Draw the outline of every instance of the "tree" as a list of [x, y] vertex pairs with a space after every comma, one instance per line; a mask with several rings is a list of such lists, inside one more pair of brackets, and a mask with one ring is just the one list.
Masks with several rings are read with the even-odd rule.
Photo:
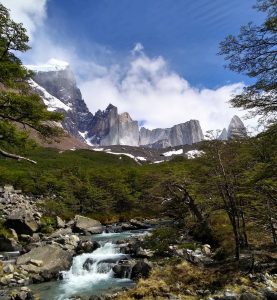
[[248, 75], [249, 77], [256, 78], [256, 82], [254, 84], [244, 88], [243, 92], [231, 99], [231, 104], [235, 107], [242, 108], [250, 111], [251, 116], [259, 115], [262, 120], [267, 120], [275, 123], [277, 115], [277, 26], [277, 0], [258, 0], [255, 8], [268, 14], [265, 21], [261, 26], [250, 23], [241, 27], [240, 32], [237, 36], [229, 35], [220, 44], [220, 50], [219, 54], [225, 56], [225, 60], [229, 62], [227, 66], [230, 70]]
[[19, 58], [15, 55], [14, 51], [26, 52], [29, 48], [28, 43], [29, 39], [22, 24], [14, 22], [10, 17], [9, 11], [0, 3], [0, 154], [3, 156], [20, 160], [23, 159], [33, 163], [36, 161], [11, 153], [12, 150], [20, 148], [20, 153], [30, 143], [28, 137], [28, 131], [33, 130], [37, 132], [44, 138], [49, 139], [62, 133], [61, 129], [57, 127], [55, 122], [62, 121], [62, 115], [58, 113], [48, 112], [39, 95], [34, 93], [28, 83], [29, 78], [32, 74], [23, 66]]

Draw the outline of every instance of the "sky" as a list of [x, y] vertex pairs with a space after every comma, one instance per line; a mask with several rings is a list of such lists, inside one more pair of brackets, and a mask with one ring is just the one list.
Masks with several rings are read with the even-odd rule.
[[[229, 34], [237, 34], [241, 25], [252, 21], [259, 24], [263, 21], [263, 15], [252, 8], [256, 0], [111, 0], [1, 0], [1, 2], [11, 10], [12, 17], [27, 28], [32, 49], [19, 56], [25, 64], [42, 64], [53, 58], [69, 62], [88, 107], [93, 113], [99, 109], [105, 109], [109, 103], [116, 105], [120, 112], [128, 111], [132, 117], [148, 128], [167, 127], [193, 119], [199, 119], [204, 130], [225, 128], [234, 114], [244, 116], [245, 112], [230, 108], [228, 101], [232, 95], [239, 93], [244, 86], [251, 82], [245, 75], [233, 73], [224, 67], [224, 58], [218, 55], [219, 43]], [[253, 125], [256, 121], [248, 120], [246, 124]]]

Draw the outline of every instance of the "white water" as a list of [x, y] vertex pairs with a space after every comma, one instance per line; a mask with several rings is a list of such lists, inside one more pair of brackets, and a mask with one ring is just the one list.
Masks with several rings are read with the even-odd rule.
[[[109, 242], [105, 243], [99, 248], [93, 252], [88, 254], [84, 254], [74, 257], [72, 265], [69, 271], [62, 272], [63, 276], [63, 282], [60, 288], [61, 295], [56, 299], [61, 300], [68, 299], [69, 296], [77, 294], [85, 290], [90, 289], [91, 291], [100, 289], [101, 290], [103, 286], [107, 286], [111, 285], [114, 280], [113, 275], [112, 266], [123, 257], [116, 245]], [[90, 266], [88, 270], [84, 269], [83, 266], [87, 259], [93, 260], [93, 262]], [[104, 262], [108, 260], [113, 262]]]

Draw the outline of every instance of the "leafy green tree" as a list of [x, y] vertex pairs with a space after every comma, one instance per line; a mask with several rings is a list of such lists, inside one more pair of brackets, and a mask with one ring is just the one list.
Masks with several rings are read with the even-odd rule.
[[15, 51], [25, 52], [29, 49], [28, 42], [29, 39], [22, 24], [14, 22], [10, 17], [9, 11], [0, 3], [0, 154], [3, 156], [18, 159], [24, 159], [34, 163], [36, 162], [19, 155], [12, 154], [11, 151], [19, 148], [21, 153], [29, 143], [28, 136], [28, 130], [33, 130], [37, 132], [44, 138], [49, 139], [54, 136], [61, 134], [62, 130], [54, 123], [62, 120], [62, 115], [58, 113], [48, 112], [39, 95], [35, 94], [31, 89], [28, 83], [31, 74], [22, 64], [19, 58], [15, 55]]
[[265, 22], [261, 25], [256, 25], [252, 23], [242, 26], [240, 32], [237, 36], [229, 35], [220, 44], [220, 54], [224, 56], [228, 63], [227, 67], [231, 70], [239, 73], [243, 73], [251, 77], [256, 79], [256, 83], [244, 88], [243, 92], [232, 99], [231, 103], [234, 107], [243, 108], [249, 110], [252, 116], [259, 115], [262, 120], [267, 120], [275, 123], [277, 115], [277, 26], [277, 0], [258, 0], [257, 4], [255, 8], [267, 14]]

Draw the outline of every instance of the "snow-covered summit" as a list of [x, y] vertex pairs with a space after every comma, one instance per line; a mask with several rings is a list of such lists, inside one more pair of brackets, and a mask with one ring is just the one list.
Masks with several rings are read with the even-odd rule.
[[55, 59], [56, 58], [51, 58], [46, 64], [34, 65], [27, 65], [25, 66], [26, 68], [35, 72], [49, 72], [66, 70], [69, 66], [69, 63], [64, 61]]

